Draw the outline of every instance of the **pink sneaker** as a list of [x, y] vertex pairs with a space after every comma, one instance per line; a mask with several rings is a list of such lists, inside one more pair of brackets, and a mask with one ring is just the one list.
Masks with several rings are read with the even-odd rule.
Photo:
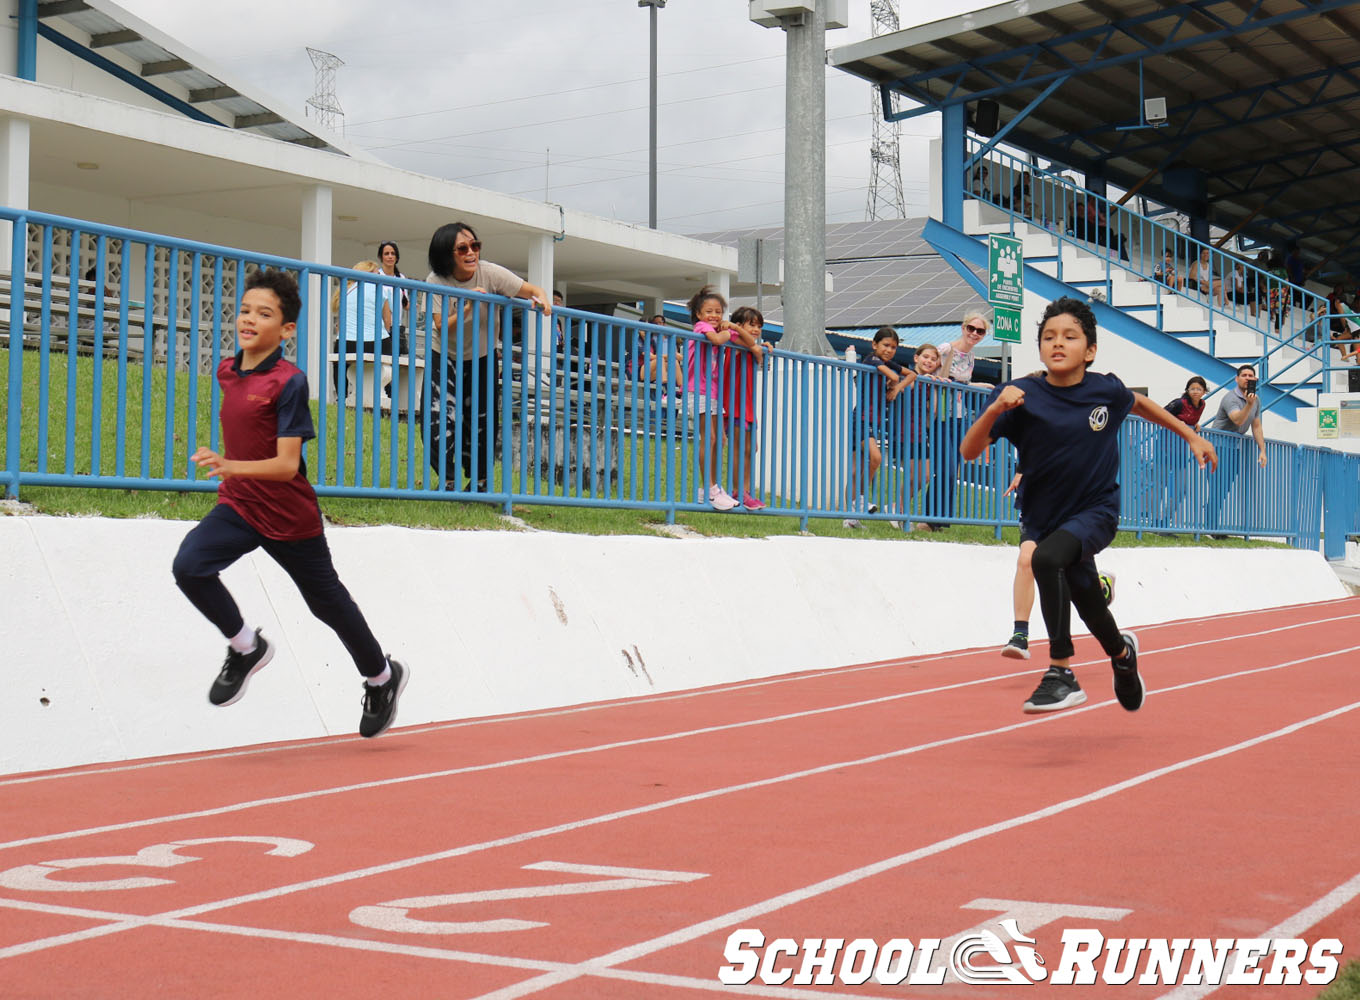
[[739, 506], [738, 502], [721, 487], [715, 484], [710, 487], [709, 494], [709, 503], [716, 510], [722, 512], [730, 511]]
[[757, 511], [765, 509], [767, 505], [759, 499], [747, 492], [743, 494], [742, 505], [747, 509], [753, 511]]

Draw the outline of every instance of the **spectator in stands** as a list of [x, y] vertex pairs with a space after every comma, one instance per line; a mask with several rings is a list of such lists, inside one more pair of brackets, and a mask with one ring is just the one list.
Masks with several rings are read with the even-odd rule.
[[689, 307], [697, 338], [687, 339], [685, 346], [685, 380], [686, 406], [698, 429], [697, 504], [707, 503], [718, 511], [730, 511], [740, 505], [724, 488], [719, 479], [718, 455], [722, 437], [720, 417], [722, 379], [718, 349], [731, 341], [732, 326], [723, 316], [727, 301], [714, 287], [705, 285], [689, 300]]
[[[1254, 366], [1247, 364], [1238, 367], [1235, 387], [1226, 394], [1208, 428], [1244, 436], [1249, 433], [1254, 437], [1257, 448], [1257, 466], [1265, 469], [1268, 459], [1260, 413], [1257, 378]], [[1236, 453], [1225, 444], [1223, 448], [1220, 468], [1214, 478], [1215, 489], [1206, 512], [1206, 521], [1211, 532], [1217, 531], [1222, 522], [1223, 507], [1237, 478], [1246, 466], [1248, 454], [1244, 447]]]
[[1205, 408], [1204, 398], [1207, 394], [1207, 383], [1203, 377], [1195, 375], [1187, 381], [1183, 394], [1166, 406], [1167, 411], [1190, 426], [1196, 428]]
[[[911, 510], [922, 487], [929, 483], [931, 447], [932, 440], [939, 440], [941, 436], [935, 426], [939, 398], [936, 386], [941, 365], [939, 349], [934, 344], [924, 343], [916, 348], [914, 354], [914, 371], [918, 378], [916, 390], [903, 398], [908, 407], [902, 425], [907, 438], [909, 470], [906, 485], [907, 493], [901, 498], [900, 509], [904, 515]], [[915, 529], [929, 532], [936, 529], [928, 521], [914, 524]]]
[[1360, 343], [1351, 343], [1353, 336], [1347, 317], [1355, 318], [1355, 314], [1346, 302], [1341, 284], [1335, 285], [1325, 300], [1329, 316], [1329, 323], [1333, 344], [1340, 352], [1342, 362], [1355, 361], [1360, 357]]
[[1292, 242], [1288, 244], [1284, 260], [1284, 267], [1289, 282], [1296, 287], [1292, 292], [1292, 302], [1297, 305], [1302, 305], [1304, 298], [1304, 291], [1307, 278], [1304, 262], [1297, 243]]
[[742, 506], [751, 511], [763, 510], [766, 506], [754, 493], [752, 471], [756, 429], [755, 382], [756, 369], [761, 365], [770, 346], [761, 339], [764, 322], [763, 315], [753, 307], [743, 306], [733, 311], [731, 318], [731, 339], [723, 354], [723, 415], [732, 469], [733, 497], [740, 496]]
[[[878, 513], [879, 508], [872, 498], [872, 486], [882, 462], [882, 442], [886, 441], [889, 406], [915, 379], [915, 374], [904, 370], [895, 359], [899, 338], [895, 327], [883, 326], [876, 331], [872, 343], [872, 354], [862, 363], [875, 367], [881, 379], [862, 372], [856, 374], [856, 404], [851, 423], [853, 434], [857, 435], [848, 492], [854, 512]], [[842, 522], [846, 528], [860, 528], [859, 520], [851, 516]]]
[[[943, 519], [935, 525], [939, 528], [948, 527], [954, 514], [959, 460], [958, 445], [972, 418], [968, 405], [979, 402], [958, 392], [941, 397], [941, 418], [936, 427], [944, 436], [944, 440], [937, 439], [934, 451], [937, 461], [936, 474], [927, 497], [927, 511]], [[989, 321], [981, 312], [971, 312], [963, 320], [960, 337], [939, 346], [940, 377], [956, 383], [983, 385], [987, 383], [973, 382], [976, 346], [987, 336]], [[932, 510], [931, 500], [936, 501]]]
[[1243, 262], [1233, 257], [1231, 272], [1224, 282], [1224, 298], [1225, 304], [1229, 303], [1249, 306], [1255, 316], [1255, 282], [1247, 279]]
[[[425, 403], [432, 412], [430, 464], [437, 472], [442, 458], [445, 465], [445, 489], [459, 489], [451, 475], [456, 466], [469, 478], [469, 487], [485, 493], [493, 466], [493, 423], [500, 380], [493, 364], [492, 344], [497, 342], [497, 327], [501, 310], [492, 310], [485, 304], [462, 299], [462, 330], [452, 312], [459, 298], [430, 295], [430, 308], [433, 318], [434, 349], [430, 350], [431, 396]], [[431, 237], [428, 253], [430, 271], [425, 281], [450, 288], [527, 299], [550, 316], [553, 305], [546, 291], [505, 268], [481, 259], [482, 244], [469, 224], [458, 222], [441, 225]], [[461, 433], [455, 433], [454, 408], [461, 376]], [[444, 343], [454, 356], [446, 362], [438, 348]], [[451, 308], [444, 340], [446, 300]]]
[[[393, 318], [390, 303], [380, 296], [379, 286], [374, 282], [351, 280], [336, 280], [330, 299], [330, 309], [340, 345], [340, 352], [346, 359], [361, 354], [375, 358], [390, 354]], [[354, 263], [351, 269], [370, 274], [380, 273], [380, 265], [370, 259]], [[337, 365], [332, 373], [337, 395], [340, 391], [338, 373], [342, 365]], [[364, 387], [345, 385], [345, 395], [361, 391]], [[343, 311], [341, 305], [341, 287], [345, 287]], [[348, 368], [358, 379], [357, 368]]]
[[[392, 311], [399, 344], [399, 351], [403, 354], [408, 353], [409, 347], [406, 336], [406, 322], [409, 315], [409, 293], [404, 289], [395, 289], [389, 286], [383, 286], [382, 293], [384, 299]], [[378, 247], [381, 272], [388, 277], [405, 278], [398, 266], [400, 257], [398, 245], [391, 241], [382, 241]], [[395, 305], [399, 296], [400, 306]]]
[[972, 181], [972, 193], [979, 198], [989, 201], [994, 195], [990, 185], [988, 166], [983, 164], [974, 170]]
[[1116, 235], [1110, 231], [1106, 216], [1109, 210], [1108, 206], [1099, 201], [1093, 194], [1083, 199], [1084, 204], [1073, 224], [1073, 235], [1080, 239], [1118, 250], [1122, 261], [1129, 261], [1125, 238], [1122, 233]]
[[1013, 209], [1027, 219], [1034, 219], [1034, 211], [1031, 180], [1031, 175], [1027, 172], [1021, 174], [1019, 179], [1014, 186], [1011, 195], [1011, 205]]
[[1153, 279], [1166, 285], [1174, 292], [1180, 290], [1183, 286], [1183, 282], [1179, 277], [1172, 249], [1168, 248], [1164, 251], [1163, 258], [1154, 268]]
[[1189, 275], [1188, 288], [1210, 298], [1211, 303], [1224, 305], [1222, 278], [1214, 274], [1210, 249], [1206, 247], [1200, 250], [1198, 259], [1192, 262]]
[[1288, 286], [1289, 278], [1282, 255], [1278, 249], [1270, 252], [1268, 260], [1268, 271], [1270, 275], [1268, 298], [1271, 321], [1276, 331], [1280, 331], [1285, 320], [1288, 316], [1292, 299]]

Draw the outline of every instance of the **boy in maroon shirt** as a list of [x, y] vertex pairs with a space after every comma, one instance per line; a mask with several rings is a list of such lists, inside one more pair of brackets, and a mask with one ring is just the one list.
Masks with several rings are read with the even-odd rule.
[[239, 353], [219, 365], [216, 375], [221, 389], [222, 454], [200, 446], [190, 458], [220, 480], [218, 505], [183, 539], [172, 569], [178, 587], [230, 642], [226, 659], [209, 693], [210, 703], [226, 707], [243, 697], [248, 680], [271, 660], [274, 650], [257, 629], [250, 629], [218, 574], [255, 548], [262, 548], [291, 576], [313, 614], [336, 632], [365, 679], [360, 734], [374, 738], [390, 727], [410, 672], [404, 664], [385, 656], [355, 602], [336, 574], [325, 538], [316, 495], [307, 478], [301, 451], [304, 440], [315, 438], [305, 373], [283, 358], [282, 342], [294, 336], [300, 305], [297, 283], [286, 271], [259, 270], [248, 277], [236, 320]]

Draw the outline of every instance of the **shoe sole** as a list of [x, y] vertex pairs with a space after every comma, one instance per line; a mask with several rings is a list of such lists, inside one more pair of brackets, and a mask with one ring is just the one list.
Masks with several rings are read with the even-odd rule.
[[250, 679], [271, 661], [275, 651], [275, 647], [271, 643], [266, 649], [263, 657], [246, 675], [235, 695], [224, 702], [211, 702], [211, 692], [209, 697], [210, 703], [220, 708], [228, 707], [240, 701], [245, 695]]
[[375, 738], [386, 732], [395, 722], [404, 690], [409, 681], [410, 673], [409, 667], [403, 662], [402, 666], [401, 677], [399, 681], [396, 695], [394, 699], [392, 712], [385, 724], [379, 729], [372, 733], [367, 735], [366, 738]]
[[1126, 644], [1134, 651], [1135, 665], [1131, 673], [1112, 666], [1114, 677], [1114, 692], [1121, 707], [1130, 712], [1139, 710], [1144, 702], [1146, 694], [1145, 686], [1136, 666], [1138, 643], [1136, 635], [1130, 632], [1120, 633]]
[[1025, 714], [1041, 714], [1059, 711], [1069, 708], [1079, 706], [1087, 701], [1087, 694], [1081, 690], [1072, 692], [1060, 702], [1040, 706], [1028, 701], [1023, 705], [1022, 710]]
[[1007, 645], [1001, 649], [1000, 654], [1002, 657], [1014, 659], [1026, 660], [1030, 659], [1030, 653], [1028, 649], [1023, 649], [1011, 645]]

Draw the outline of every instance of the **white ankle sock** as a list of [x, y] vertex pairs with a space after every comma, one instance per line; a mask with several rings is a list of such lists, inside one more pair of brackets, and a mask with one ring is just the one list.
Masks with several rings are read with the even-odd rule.
[[385, 666], [383, 672], [371, 678], [365, 678], [365, 683], [370, 686], [380, 686], [390, 681], [392, 674], [390, 664]]
[[256, 647], [256, 632], [248, 625], [243, 625], [241, 630], [236, 636], [229, 638], [229, 645], [235, 651], [242, 654], [248, 654], [254, 651]]

